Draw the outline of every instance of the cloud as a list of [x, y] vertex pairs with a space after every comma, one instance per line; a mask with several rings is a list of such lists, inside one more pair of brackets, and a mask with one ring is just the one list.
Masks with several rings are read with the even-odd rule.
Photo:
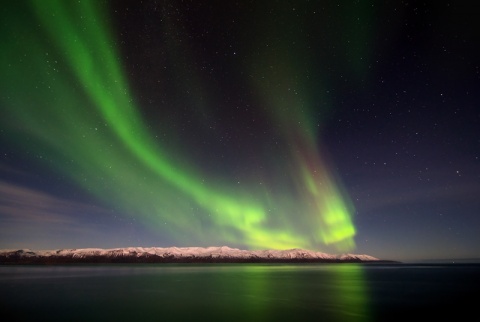
[[34, 189], [8, 183], [0, 181], [0, 211], [1, 221], [10, 220], [21, 222], [30, 222], [60, 224], [73, 224], [79, 220], [72, 216], [72, 212], [79, 213], [106, 211], [97, 207], [63, 199]]
[[0, 181], [0, 248], [9, 247], [32, 247], [50, 244], [63, 244], [67, 241], [72, 241], [90, 236], [93, 239], [98, 239], [105, 234], [105, 225], [99, 221], [92, 221], [92, 218], [107, 218], [108, 210], [98, 207], [65, 199], [31, 188]]

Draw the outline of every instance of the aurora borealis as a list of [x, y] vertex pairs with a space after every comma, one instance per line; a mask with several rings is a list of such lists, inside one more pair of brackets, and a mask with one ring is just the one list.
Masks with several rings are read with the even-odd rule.
[[[436, 68], [423, 67], [428, 81], [416, 75], [423, 61], [457, 71], [451, 75], [459, 85], [464, 76], [454, 63], [447, 64], [421, 45], [409, 42], [415, 57], [426, 56], [412, 65], [412, 74], [402, 79], [397, 54], [408, 58], [409, 46], [402, 54], [389, 49], [401, 23], [392, 18], [386, 29], [378, 30], [391, 7], [370, 2], [353, 1], [348, 5], [273, 2], [236, 4], [159, 1], [43, 1], [24, 1], [2, 7], [0, 70], [2, 146], [0, 220], [3, 224], [0, 241], [7, 248], [26, 239], [19, 236], [38, 236], [25, 244], [33, 249], [36, 239], [45, 245], [66, 243], [71, 247], [135, 246], [139, 244], [160, 246], [225, 245], [255, 249], [303, 248], [329, 252], [361, 251], [380, 257], [383, 234], [402, 235], [399, 231], [444, 219], [466, 198], [470, 207], [463, 223], [479, 220], [472, 214], [480, 209], [470, 196], [478, 189], [478, 142], [466, 145], [466, 129], [473, 129], [478, 139], [478, 114], [472, 112], [479, 96], [474, 91], [461, 89], [455, 102], [457, 87], [435, 83]], [[446, 238], [443, 230], [454, 222], [453, 217], [436, 229], [427, 230], [422, 236], [435, 240]], [[465, 242], [451, 235], [449, 245], [469, 245], [475, 234], [467, 229]], [[455, 181], [462, 172], [470, 172], [466, 181], [453, 182], [442, 174], [451, 172]], [[427, 82], [428, 91], [409, 87], [413, 79]], [[427, 201], [435, 200], [436, 195], [444, 201], [430, 206], [434, 213], [423, 214]], [[425, 177], [434, 169], [436, 174], [419, 186], [411, 178]], [[458, 120], [450, 118], [455, 108], [439, 107], [446, 98], [457, 110]], [[388, 229], [384, 215], [400, 219]], [[402, 18], [419, 22], [404, 8]], [[426, 125], [419, 123], [419, 116], [430, 115]], [[376, 235], [373, 249], [365, 241]], [[451, 164], [438, 162], [447, 154]], [[471, 88], [475, 82], [465, 81], [464, 88]], [[404, 247], [420, 239], [411, 237]], [[474, 57], [475, 49], [462, 57]], [[125, 230], [136, 236], [124, 237]]]

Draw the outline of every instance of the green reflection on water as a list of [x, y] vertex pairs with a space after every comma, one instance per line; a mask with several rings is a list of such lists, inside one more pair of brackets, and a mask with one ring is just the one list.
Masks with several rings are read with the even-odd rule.
[[[0, 288], [10, 290], [9, 297], [0, 295], [0, 303], [11, 312], [21, 312], [23, 320], [36, 320], [49, 317], [49, 321], [70, 321], [72, 312], [78, 312], [78, 321], [223, 321], [342, 321], [372, 321], [371, 303], [364, 266], [352, 264], [327, 264], [271, 265], [253, 264], [207, 265], [146, 265], [59, 267], [22, 267], [7, 271], [0, 270]], [[56, 307], [56, 318], [50, 319], [52, 302]]]
[[370, 301], [364, 273], [364, 266], [357, 264], [328, 264], [324, 265], [242, 265], [224, 268], [220, 270], [212, 268], [211, 280], [212, 286], [204, 293], [214, 292], [221, 295], [212, 304], [218, 308], [223, 307], [232, 307], [232, 303], [236, 303], [235, 314], [235, 320], [249, 321], [253, 320], [260, 321], [316, 320], [329, 321], [371, 321]]
[[360, 321], [365, 322], [371, 320], [370, 302], [364, 272], [364, 267], [360, 264], [340, 264], [332, 268], [332, 272], [334, 272], [336, 284], [337, 285], [335, 297], [340, 306], [344, 308], [343, 314], [339, 317], [338, 321]]

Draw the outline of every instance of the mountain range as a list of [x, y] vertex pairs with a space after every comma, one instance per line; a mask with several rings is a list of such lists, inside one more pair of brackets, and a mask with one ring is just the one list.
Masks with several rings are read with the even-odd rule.
[[135, 247], [104, 249], [98, 248], [43, 250], [34, 251], [29, 249], [7, 250], [0, 250], [0, 264], [55, 264], [78, 263], [271, 263], [314, 263], [363, 262], [387, 262], [368, 255], [347, 254], [335, 255], [301, 249], [275, 250], [244, 250], [222, 246], [220, 247], [171, 247], [167, 248], [153, 247]]

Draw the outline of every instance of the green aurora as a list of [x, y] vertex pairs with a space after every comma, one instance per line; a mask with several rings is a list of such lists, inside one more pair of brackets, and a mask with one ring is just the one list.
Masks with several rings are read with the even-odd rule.
[[[284, 152], [289, 160], [280, 166], [288, 171], [288, 179], [264, 180], [261, 186], [252, 182], [235, 186], [224, 176], [206, 177], [200, 165], [190, 158], [187, 152], [172, 151], [161, 143], [147, 125], [122, 67], [122, 59], [106, 8], [98, 1], [65, 2], [59, 1], [25, 1], [27, 7], [11, 6], [2, 25], [0, 71], [4, 76], [1, 80], [2, 127], [22, 150], [34, 155], [49, 168], [69, 178], [103, 203], [135, 218], [159, 234], [166, 235], [185, 244], [227, 243], [255, 248], [287, 249], [297, 247], [315, 249], [332, 246], [341, 252], [354, 249], [355, 228], [352, 219], [353, 207], [334, 172], [319, 148], [317, 124], [310, 124], [312, 109], [308, 103], [312, 85], [296, 83], [293, 90], [288, 80], [297, 79], [299, 58], [305, 54], [287, 49], [278, 51], [286, 54], [272, 57], [267, 50], [246, 66], [251, 72], [266, 75], [259, 81], [251, 81], [251, 88], [257, 93], [272, 123], [279, 127], [287, 148]], [[273, 47], [278, 47], [298, 36], [294, 31]], [[272, 169], [267, 177], [274, 177], [279, 170]], [[280, 194], [278, 185], [286, 185]], [[272, 26], [264, 26], [268, 34]], [[302, 64], [308, 64], [309, 58], [302, 60]], [[321, 81], [315, 82], [320, 89]]]

